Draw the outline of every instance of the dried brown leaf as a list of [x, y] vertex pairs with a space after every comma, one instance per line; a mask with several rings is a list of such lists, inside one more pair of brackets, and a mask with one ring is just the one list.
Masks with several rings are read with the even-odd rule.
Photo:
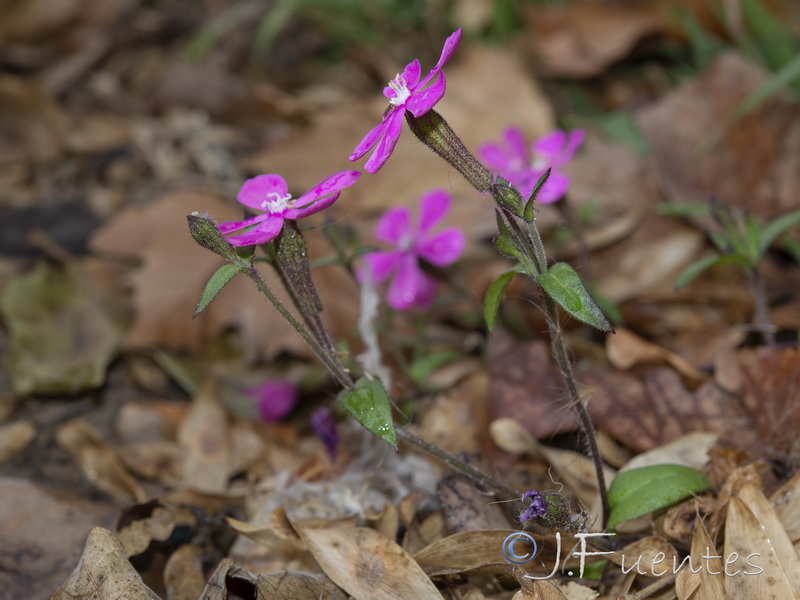
[[729, 576], [723, 577], [723, 584], [728, 598], [732, 600], [749, 600], [756, 598], [767, 600], [786, 600], [798, 597], [792, 587], [781, 562], [784, 557], [779, 555], [768, 534], [762, 528], [762, 524], [744, 502], [737, 497], [733, 497], [728, 505], [725, 528], [724, 556], [726, 561], [736, 553], [739, 562], [728, 567], [731, 574], [740, 569], [750, 575]]
[[708, 380], [709, 376], [699, 371], [680, 356], [656, 344], [649, 342], [623, 327], [617, 327], [615, 334], [606, 336], [606, 351], [608, 358], [612, 365], [621, 370], [627, 370], [637, 365], [660, 365], [667, 364], [680, 373], [687, 385], [698, 385]]
[[[733, 124], [726, 127], [726, 122], [737, 104], [766, 80], [765, 71], [735, 54], [722, 54], [698, 77], [686, 82], [655, 103], [641, 110], [636, 117], [655, 157], [662, 188], [670, 200], [704, 202], [711, 194], [767, 220], [797, 207], [797, 192], [800, 188], [800, 132], [800, 110], [785, 97], [776, 96], [766, 101]], [[715, 139], [718, 143], [708, 146]]]
[[682, 569], [678, 576], [678, 581], [683, 583], [675, 587], [683, 587], [694, 590], [696, 595], [690, 597], [694, 600], [726, 600], [722, 581], [719, 575], [723, 568], [720, 557], [708, 558], [704, 556], [712, 557], [716, 547], [702, 521], [698, 520], [692, 542], [690, 557], [691, 566], [687, 563]]
[[752, 513], [760, 524], [760, 529], [767, 537], [773, 551], [787, 576], [788, 581], [794, 590], [800, 592], [800, 559], [795, 552], [791, 540], [777, 515], [759, 487], [749, 484], [742, 487], [737, 496]]
[[96, 526], [89, 533], [81, 560], [69, 579], [53, 594], [51, 600], [159, 600], [158, 596], [144, 584], [141, 578], [126, 557], [122, 544], [112, 532]]
[[206, 582], [203, 566], [204, 551], [202, 547], [195, 544], [185, 544], [171, 554], [164, 568], [164, 583], [166, 591], [166, 595], [169, 600], [197, 600], [205, 588]]
[[771, 503], [785, 530], [791, 541], [796, 544], [800, 539], [800, 472], [798, 472], [776, 492], [770, 499]]
[[356, 600], [382, 600], [414, 598], [441, 600], [441, 594], [418, 564], [401, 547], [374, 530], [360, 527], [337, 527], [321, 528], [301, 527], [295, 523], [295, 528], [325, 573], [338, 585]]
[[228, 416], [218, 396], [216, 381], [212, 378], [195, 397], [188, 413], [179, 427], [177, 435], [178, 442], [185, 450], [184, 460], [182, 468], [182, 479], [185, 484], [198, 491], [214, 493], [227, 491], [229, 478], [233, 475], [231, 430]]
[[523, 342], [515, 340], [508, 335], [498, 331], [491, 337], [489, 354], [491, 415], [493, 420], [509, 416], [520, 422], [537, 438], [545, 438], [555, 434], [574, 430], [577, 425], [572, 413], [565, 406], [563, 400], [563, 385], [557, 370], [552, 362], [547, 344], [541, 341]]
[[686, 389], [675, 371], [661, 367], [644, 369], [640, 378], [624, 372], [609, 370], [598, 370], [581, 374], [578, 378], [591, 393], [589, 409], [597, 425], [610, 433], [618, 440], [639, 451], [646, 451], [674, 440], [691, 431], [723, 432], [734, 431], [747, 435], [750, 427], [749, 417], [735, 398], [712, 383], [706, 383], [693, 392]]
[[657, 2], [619, 4], [584, 0], [556, 5], [538, 5], [528, 11], [528, 24], [533, 33], [530, 37], [532, 54], [539, 64], [542, 73], [552, 76], [576, 78], [593, 77], [601, 74], [613, 63], [625, 57], [640, 39], [665, 30], [668, 24], [666, 15]]
[[60, 427], [56, 436], [59, 445], [71, 454], [85, 478], [97, 488], [118, 499], [126, 501], [143, 501], [148, 496], [136, 480], [128, 473], [116, 452], [104, 442], [99, 433], [83, 419], [74, 419]]

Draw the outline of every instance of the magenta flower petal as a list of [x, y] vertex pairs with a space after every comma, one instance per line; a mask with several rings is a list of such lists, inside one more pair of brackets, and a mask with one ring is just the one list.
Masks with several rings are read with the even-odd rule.
[[565, 131], [557, 130], [539, 138], [533, 143], [532, 148], [535, 154], [539, 155], [547, 161], [548, 166], [553, 166], [552, 161], [560, 156], [565, 145], [566, 137]]
[[224, 235], [255, 225], [265, 220], [270, 215], [267, 213], [252, 217], [242, 221], [228, 221], [217, 224], [219, 231]]
[[405, 207], [395, 207], [384, 213], [377, 223], [375, 232], [377, 239], [388, 244], [399, 245], [410, 237], [412, 233], [411, 224], [411, 215], [409, 209]]
[[479, 146], [477, 153], [480, 158], [489, 168], [495, 171], [499, 171], [506, 168], [510, 160], [508, 152], [506, 148], [496, 143], [487, 143]]
[[359, 178], [361, 174], [359, 171], [349, 170], [334, 174], [326, 178], [314, 186], [307, 192], [297, 199], [295, 203], [296, 207], [301, 210], [312, 203], [325, 196], [339, 191], [354, 184]]
[[504, 133], [505, 146], [501, 144], [484, 144], [479, 151], [480, 155], [496, 175], [501, 176], [516, 186], [525, 198], [529, 196], [539, 177], [550, 167], [550, 177], [538, 194], [537, 201], [543, 204], [553, 203], [563, 197], [569, 185], [569, 178], [560, 171], [570, 160], [584, 139], [584, 133], [581, 129], [568, 132], [557, 130], [539, 138], [531, 145], [532, 156], [529, 157], [521, 132], [515, 128], [508, 128]]
[[373, 174], [377, 172], [385, 163], [391, 155], [399, 137], [402, 127], [402, 121], [405, 110], [395, 110], [389, 116], [386, 121], [386, 129], [375, 150], [364, 166], [365, 170]]
[[362, 268], [357, 271], [358, 279], [363, 282], [365, 278], [364, 271], [369, 268], [370, 276], [370, 281], [375, 284], [380, 284], [390, 277], [397, 269], [402, 261], [403, 257], [403, 253], [399, 251], [377, 251], [364, 255], [362, 258], [365, 263]]
[[430, 278], [420, 268], [416, 256], [409, 254], [405, 254], [399, 263], [397, 271], [389, 287], [387, 295], [387, 303], [396, 310], [407, 310], [415, 305], [420, 305], [422, 298], [428, 296], [430, 292], [430, 282], [425, 280]]
[[439, 267], [444, 267], [449, 265], [456, 261], [461, 255], [466, 245], [466, 239], [463, 233], [457, 228], [453, 227], [444, 230], [432, 237], [418, 244], [417, 249], [417, 253], [428, 262]]
[[[424, 115], [440, 100], [445, 91], [446, 83], [441, 71], [446, 62], [451, 58], [461, 40], [461, 28], [446, 39], [439, 61], [423, 80], [419, 81], [421, 67], [417, 59], [408, 64], [403, 71], [385, 87], [383, 93], [390, 101], [389, 111], [384, 114], [381, 123], [370, 131], [362, 140], [351, 154], [349, 160], [353, 161], [358, 160], [377, 144], [377, 147], [364, 166], [365, 170], [374, 174], [385, 164], [394, 149], [402, 128], [402, 118], [407, 109], [416, 117]], [[435, 78], [437, 78], [433, 86], [426, 85]]]
[[298, 395], [297, 387], [290, 381], [286, 379], [273, 379], [259, 385], [242, 390], [245, 395], [252, 397], [256, 400], [260, 415], [263, 420], [269, 422], [275, 422], [280, 420], [291, 412], [297, 403]]
[[510, 127], [505, 130], [504, 134], [504, 138], [510, 150], [510, 157], [512, 160], [516, 158], [523, 162], [523, 163], [527, 161], [527, 146], [523, 134], [518, 128]]
[[228, 242], [235, 246], [246, 246], [266, 243], [277, 237], [283, 227], [284, 217], [278, 214], [266, 214], [264, 220], [251, 230], [239, 235], [227, 237]]
[[419, 223], [418, 225], [420, 233], [424, 234], [438, 224], [444, 217], [450, 209], [450, 196], [445, 190], [434, 190], [422, 196], [420, 200]]
[[259, 210], [265, 210], [264, 203], [272, 198], [282, 198], [288, 196], [288, 188], [285, 180], [279, 175], [270, 174], [268, 175], [260, 175], [250, 179], [244, 183], [237, 196], [237, 200], [244, 205]]
[[289, 209], [283, 214], [287, 218], [294, 219], [303, 218], [321, 211], [332, 205], [340, 197], [340, 192], [336, 192], [312, 203], [307, 205], [303, 208]]
[[415, 117], [419, 117], [427, 113], [443, 96], [445, 92], [446, 83], [444, 74], [440, 74], [437, 80], [431, 85], [420, 91], [416, 92], [407, 100], [406, 107]]
[[460, 28], [452, 34], [446, 40], [438, 62], [426, 77], [419, 85], [423, 86], [429, 82], [433, 77], [439, 73], [444, 66], [450, 59], [453, 55], [459, 44], [462, 36], [462, 29]]
[[585, 131], [578, 129], [570, 132], [567, 139], [566, 145], [560, 159], [563, 162], [558, 166], [562, 166], [568, 162], [575, 154], [585, 138]]
[[359, 159], [365, 155], [378, 141], [385, 133], [388, 127], [388, 115], [362, 139], [349, 158], [350, 161], [354, 161]]
[[[224, 222], [218, 225], [219, 230], [232, 245], [243, 246], [267, 243], [279, 234], [286, 218], [294, 220], [316, 213], [328, 207], [338, 199], [341, 190], [355, 183], [361, 175], [359, 171], [349, 170], [331, 175], [313, 187], [294, 202], [284, 179], [277, 175], [261, 175], [248, 180], [244, 183], [238, 195], [238, 200], [247, 206], [264, 211], [264, 214], [241, 221]], [[230, 234], [249, 227], [247, 231], [237, 235]]]

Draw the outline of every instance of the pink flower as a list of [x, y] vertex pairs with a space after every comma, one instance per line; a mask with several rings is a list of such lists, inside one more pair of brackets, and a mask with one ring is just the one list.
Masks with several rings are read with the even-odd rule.
[[512, 127], [503, 132], [505, 144], [490, 143], [479, 147], [478, 154], [491, 170], [517, 187], [523, 197], [527, 199], [536, 183], [549, 167], [551, 174], [537, 196], [537, 202], [544, 204], [556, 202], [564, 195], [569, 185], [569, 177], [560, 171], [570, 160], [584, 139], [583, 130], [573, 130], [568, 133], [558, 130], [537, 139], [530, 147], [530, 153], [521, 131]]
[[259, 385], [247, 388], [243, 391], [244, 395], [255, 398], [261, 418], [267, 422], [277, 422], [290, 413], [296, 404], [298, 397], [297, 387], [290, 381], [286, 379], [271, 379]]
[[395, 246], [394, 250], [372, 252], [363, 256], [366, 265], [359, 271], [359, 277], [363, 282], [365, 269], [369, 269], [372, 283], [381, 283], [392, 277], [387, 297], [388, 305], [397, 310], [406, 310], [414, 306], [427, 307], [432, 302], [436, 287], [436, 281], [419, 267], [420, 258], [437, 267], [448, 266], [458, 259], [465, 247], [465, 237], [458, 228], [452, 227], [435, 234], [430, 231], [448, 214], [451, 198], [444, 190], [435, 190], [424, 195], [420, 200], [419, 222], [413, 225], [410, 210], [404, 207], [392, 208], [381, 217], [376, 228], [376, 237], [381, 241]]
[[[237, 200], [245, 206], [266, 212], [242, 221], [232, 221], [220, 223], [217, 227], [233, 246], [246, 246], [267, 243], [279, 235], [285, 219], [299, 219], [316, 213], [330, 206], [338, 199], [341, 190], [355, 183], [362, 173], [350, 170], [331, 175], [313, 187], [307, 192], [295, 200], [288, 192], [286, 182], [281, 176], [273, 174], [257, 176], [245, 182], [238, 194]], [[248, 230], [236, 235], [229, 235], [246, 228]]]
[[[403, 115], [407, 109], [414, 117], [419, 117], [427, 113], [444, 95], [446, 83], [442, 68], [454, 53], [460, 41], [462, 33], [460, 28], [449, 36], [444, 45], [439, 61], [426, 77], [420, 81], [421, 67], [417, 59], [408, 64], [403, 71], [394, 78], [382, 92], [389, 99], [390, 105], [384, 114], [381, 122], [367, 134], [349, 157], [350, 161], [358, 160], [377, 144], [377, 148], [365, 164], [365, 170], [374, 174], [382, 167], [392, 153], [401, 132]], [[437, 78], [431, 86], [425, 87], [435, 77]]]

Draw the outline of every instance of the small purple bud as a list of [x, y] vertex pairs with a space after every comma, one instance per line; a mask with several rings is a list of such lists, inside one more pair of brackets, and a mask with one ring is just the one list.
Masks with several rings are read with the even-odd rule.
[[340, 438], [337, 432], [335, 421], [331, 412], [327, 407], [322, 407], [313, 412], [310, 419], [312, 427], [316, 434], [322, 441], [332, 461], [336, 461], [336, 449], [339, 442]]
[[289, 414], [296, 405], [298, 398], [298, 388], [288, 379], [272, 379], [256, 386], [247, 388], [242, 392], [247, 396], [252, 397], [256, 400], [260, 416], [265, 422], [277, 422]]
[[524, 523], [530, 519], [539, 518], [545, 515], [547, 511], [546, 502], [543, 496], [539, 493], [532, 490], [524, 492], [522, 499], [523, 501], [530, 499], [531, 502], [523, 513], [519, 517], [520, 522]]

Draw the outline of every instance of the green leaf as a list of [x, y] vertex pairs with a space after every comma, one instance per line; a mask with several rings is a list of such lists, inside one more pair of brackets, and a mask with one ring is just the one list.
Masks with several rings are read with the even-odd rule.
[[525, 205], [523, 212], [523, 219], [528, 223], [533, 223], [535, 220], [535, 201], [542, 188], [549, 178], [552, 170], [549, 167], [541, 177], [537, 180]]
[[518, 272], [517, 268], [507, 271], [499, 275], [492, 283], [487, 291], [484, 302], [484, 315], [488, 330], [492, 331], [499, 306], [505, 291], [513, 278]]
[[547, 272], [536, 275], [536, 280], [546, 293], [571, 315], [575, 318], [602, 331], [614, 332], [613, 326], [603, 313], [586, 288], [575, 270], [569, 265], [565, 263], [555, 263]]
[[343, 391], [340, 395], [340, 400], [349, 413], [363, 426], [369, 431], [386, 442], [396, 450], [398, 449], [394, 424], [392, 418], [390, 401], [385, 389], [379, 380], [363, 377], [356, 382], [355, 390]]
[[761, 256], [772, 243], [777, 238], [794, 226], [800, 223], [800, 209], [779, 217], [762, 228], [758, 244], [759, 256]]
[[732, 254], [721, 255], [717, 254], [713, 254], [697, 261], [687, 266], [677, 277], [675, 283], [675, 288], [678, 289], [686, 285], [704, 271], [714, 266], [725, 264], [736, 264], [746, 269], [749, 267], [747, 261], [738, 255]]
[[608, 490], [608, 499], [611, 510], [608, 525], [609, 530], [613, 529], [619, 524], [668, 506], [710, 487], [710, 483], [703, 474], [690, 467], [674, 464], [662, 464], [624, 471], [616, 476]]
[[203, 311], [216, 296], [219, 292], [237, 273], [242, 271], [237, 265], [231, 264], [225, 264], [218, 269], [212, 276], [207, 283], [202, 293], [197, 308], [192, 316], [193, 318]]
[[754, 218], [750, 215], [744, 216], [744, 245], [746, 249], [746, 254], [745, 256], [753, 267], [757, 264], [760, 257], [759, 248], [759, 244], [760, 232], [758, 224]]

